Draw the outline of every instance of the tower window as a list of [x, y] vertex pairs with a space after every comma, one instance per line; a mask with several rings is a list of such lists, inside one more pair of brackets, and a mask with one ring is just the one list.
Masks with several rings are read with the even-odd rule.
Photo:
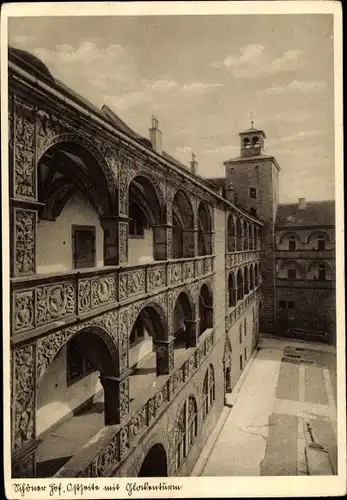
[[319, 235], [317, 241], [317, 250], [320, 251], [324, 251], [325, 249], [325, 237], [323, 235]]
[[296, 269], [295, 269], [292, 268], [287, 270], [287, 275], [288, 279], [296, 279], [297, 276]]
[[250, 187], [249, 190], [249, 196], [252, 198], [256, 199], [257, 195], [256, 188], [252, 187]]
[[291, 251], [295, 251], [296, 249], [296, 239], [294, 235], [293, 235], [289, 237], [289, 250]]
[[326, 269], [324, 265], [319, 265], [318, 270], [318, 280], [321, 281], [325, 281], [326, 279]]

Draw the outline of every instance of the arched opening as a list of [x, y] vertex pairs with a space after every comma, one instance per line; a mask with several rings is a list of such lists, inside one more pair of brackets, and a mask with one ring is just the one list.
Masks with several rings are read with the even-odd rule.
[[225, 371], [225, 393], [231, 393], [231, 371], [229, 366], [228, 366]]
[[208, 369], [205, 376], [203, 384], [203, 418], [204, 420], [211, 409], [213, 404], [215, 400], [215, 383], [214, 370], [212, 365], [209, 365]]
[[197, 404], [194, 396], [190, 396], [183, 404], [177, 418], [174, 431], [175, 461], [176, 470], [180, 469], [184, 461], [195, 441], [198, 429], [197, 410]]
[[237, 298], [237, 289], [235, 281], [235, 277], [233, 272], [230, 272], [228, 278], [228, 306], [233, 308], [236, 304]]
[[150, 305], [143, 308], [139, 313], [132, 327], [129, 337], [129, 366], [131, 370], [129, 381], [129, 390], [130, 402], [140, 395], [142, 390], [152, 385], [159, 374], [160, 376], [160, 368], [157, 362], [156, 351], [156, 342], [167, 341], [168, 333], [164, 313], [156, 305]]
[[249, 248], [250, 250], [254, 250], [255, 249], [254, 242], [254, 227], [251, 223], [249, 226]]
[[198, 252], [199, 256], [212, 254], [212, 230], [211, 215], [206, 203], [202, 200], [199, 205], [198, 212]]
[[305, 267], [299, 264], [295, 261], [283, 261], [280, 270], [279, 268], [278, 276], [279, 278], [284, 279], [293, 280], [304, 279], [305, 275]]
[[259, 138], [258, 136], [254, 136], [252, 139], [252, 147], [258, 147], [259, 145]]
[[249, 242], [248, 227], [248, 223], [246, 222], [244, 222], [244, 234], [243, 238], [244, 244], [244, 250], [248, 250], [249, 248]]
[[175, 363], [181, 353], [188, 348], [195, 345], [195, 332], [196, 322], [193, 321], [194, 318], [193, 305], [191, 300], [185, 292], [181, 292], [176, 301], [173, 313], [173, 329], [175, 353]]
[[320, 282], [325, 281], [329, 281], [333, 279], [332, 276], [332, 272], [330, 267], [326, 262], [322, 262], [316, 261], [317, 262], [313, 262], [309, 268], [307, 275], [307, 279], [311, 280], [320, 281]]
[[110, 336], [100, 328], [89, 327], [79, 332], [65, 343], [57, 353], [40, 380], [38, 388], [36, 412], [36, 431], [37, 437], [41, 442], [36, 451], [36, 477], [51, 477], [69, 460], [79, 451], [82, 446], [106, 425], [113, 422], [111, 417], [114, 412], [116, 401], [105, 392], [100, 381], [100, 376], [118, 376], [118, 352]]
[[200, 336], [205, 330], [213, 327], [213, 296], [211, 291], [207, 285], [203, 284], [200, 290], [199, 301], [199, 307], [200, 329]]
[[118, 263], [118, 246], [114, 244], [111, 251], [109, 239], [104, 232], [102, 224], [103, 217], [107, 216], [114, 211], [115, 195], [111, 193], [111, 187], [103, 169], [109, 167], [102, 167], [90, 151], [78, 143], [60, 142], [47, 150], [39, 160], [37, 170], [38, 192], [38, 201], [43, 204], [39, 211], [36, 240], [37, 272], [43, 274], [57, 272], [68, 272], [74, 269], [97, 267]]
[[173, 258], [194, 257], [194, 224], [193, 209], [190, 201], [186, 194], [182, 190], [178, 190], [175, 195], [173, 201], [173, 212], [172, 216], [173, 228]]
[[244, 288], [243, 275], [241, 269], [239, 269], [237, 273], [237, 299], [238, 301], [243, 299], [244, 292]]
[[129, 186], [129, 216], [130, 220], [129, 225], [128, 260], [128, 264], [135, 264], [147, 262], [160, 258], [160, 247], [161, 243], [158, 232], [153, 230], [153, 226], [159, 225], [163, 223], [162, 216], [162, 212], [159, 200], [158, 195], [152, 183], [144, 176], [138, 174], [131, 182]]
[[248, 294], [249, 292], [249, 273], [248, 268], [249, 267], [245, 266], [244, 273], [244, 294]]
[[253, 290], [254, 288], [254, 269], [252, 264], [250, 267], [250, 290]]
[[296, 233], [292, 232], [286, 232], [280, 237], [279, 242], [278, 249], [281, 250], [295, 251], [300, 248], [300, 241], [299, 237]]
[[245, 148], [249, 148], [250, 146], [250, 139], [246, 137], [246, 138], [243, 139], [243, 147]]
[[256, 288], [259, 284], [259, 277], [258, 264], [256, 263], [254, 267], [254, 276], [255, 286]]
[[328, 249], [329, 241], [329, 234], [324, 232], [314, 232], [309, 235], [309, 236], [307, 240], [307, 243], [310, 249], [317, 251], [324, 251]]
[[165, 449], [162, 444], [158, 443], [151, 448], [147, 454], [143, 462], [137, 477], [168, 477], [167, 462], [167, 457]]
[[236, 250], [236, 233], [234, 219], [232, 215], [233, 214], [229, 214], [227, 224], [227, 234], [228, 240], [227, 251], [230, 252], [235, 252]]
[[236, 221], [236, 247], [237, 251], [242, 251], [243, 249], [243, 235], [242, 224], [239, 218], [237, 218]]

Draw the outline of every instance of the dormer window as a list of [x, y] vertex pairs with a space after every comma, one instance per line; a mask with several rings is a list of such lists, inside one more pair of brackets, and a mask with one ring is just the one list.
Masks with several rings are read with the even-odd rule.
[[296, 239], [294, 235], [291, 235], [289, 238], [289, 250], [291, 251], [295, 251], [296, 249]]
[[324, 235], [319, 235], [317, 239], [317, 250], [320, 251], [325, 251], [325, 239]]

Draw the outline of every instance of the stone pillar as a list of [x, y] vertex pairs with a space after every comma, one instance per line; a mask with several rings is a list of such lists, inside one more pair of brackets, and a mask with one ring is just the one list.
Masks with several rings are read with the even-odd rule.
[[118, 221], [116, 216], [111, 216], [107, 217], [104, 217], [100, 219], [104, 232], [104, 265], [118, 265]]
[[168, 340], [159, 340], [155, 341], [156, 359], [157, 372], [157, 376], [162, 375], [169, 375], [174, 368], [174, 338], [170, 336]]
[[100, 380], [104, 390], [104, 402], [105, 425], [111, 425], [118, 424], [129, 414], [129, 378], [130, 370], [126, 370], [120, 377], [116, 377], [108, 375], [100, 375]]
[[166, 260], [172, 257], [172, 225], [168, 224], [161, 225], [152, 225], [153, 230], [154, 252], [154, 260]]
[[183, 247], [183, 257], [186, 258], [193, 257], [197, 255], [198, 255], [197, 248], [198, 242], [197, 229], [185, 229], [182, 231]]
[[126, 264], [128, 261], [128, 238], [129, 222], [129, 218], [124, 216], [125, 217], [118, 217], [118, 246], [119, 264]]
[[187, 348], [191, 347], [195, 347], [198, 345], [199, 335], [199, 321], [197, 320], [185, 320], [186, 330], [186, 338]]

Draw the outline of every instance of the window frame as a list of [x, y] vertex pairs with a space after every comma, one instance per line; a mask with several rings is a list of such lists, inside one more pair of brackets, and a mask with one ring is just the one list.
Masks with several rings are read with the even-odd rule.
[[249, 188], [249, 197], [253, 199], [257, 199], [257, 189], [255, 187], [251, 186]]
[[[297, 270], [294, 268], [287, 268], [287, 279], [292, 280], [296, 280], [297, 278]], [[289, 275], [292, 274], [292, 276]]]
[[[89, 225], [71, 225], [72, 248], [72, 266], [74, 270], [83, 269], [90, 269], [96, 267], [96, 227]], [[76, 232], [87, 232], [91, 233], [92, 237], [92, 257], [93, 265], [86, 267], [76, 267]]]

